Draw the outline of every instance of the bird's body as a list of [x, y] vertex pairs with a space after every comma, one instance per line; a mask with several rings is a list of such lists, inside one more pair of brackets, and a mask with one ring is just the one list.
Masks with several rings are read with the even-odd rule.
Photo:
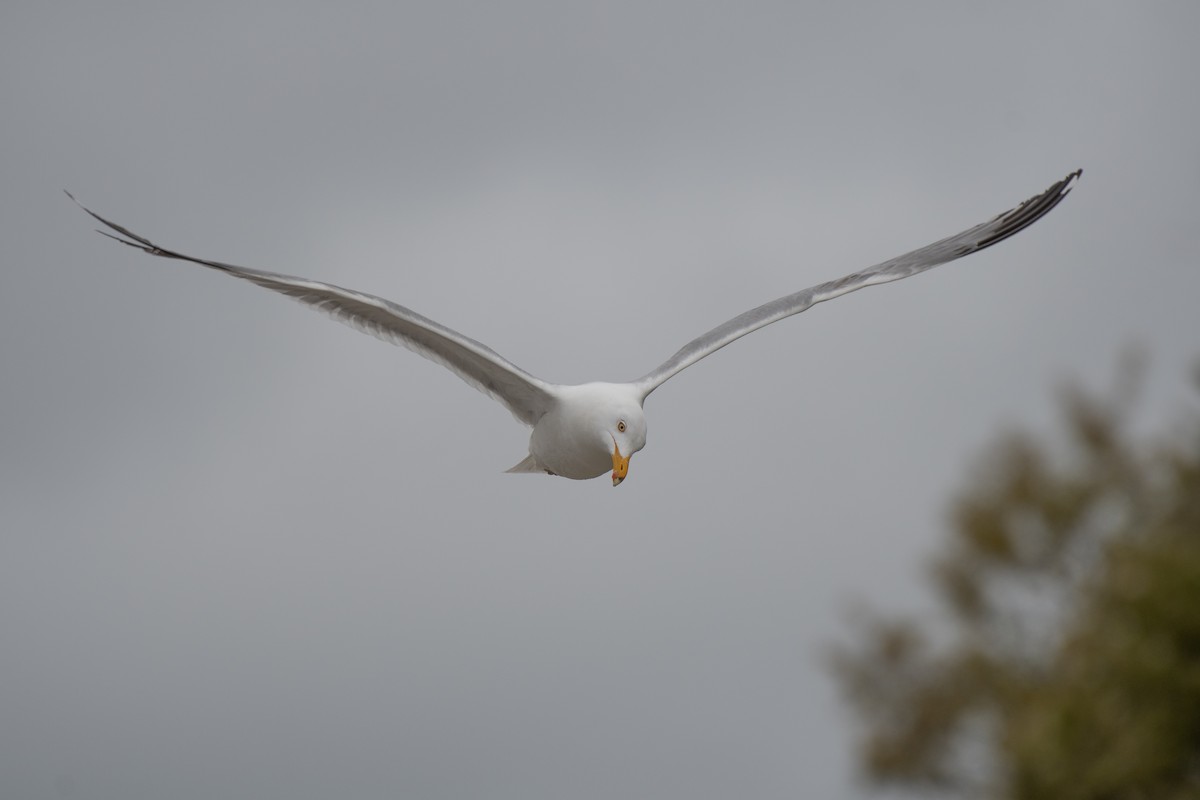
[[646, 445], [646, 422], [643, 408], [646, 397], [672, 376], [746, 334], [822, 302], [871, 285], [898, 280], [991, 246], [1034, 223], [1064, 198], [1081, 172], [1077, 171], [1013, 209], [968, 230], [842, 278], [788, 295], [746, 312], [700, 336], [642, 378], [626, 383], [553, 384], [532, 376], [482, 344], [406, 308], [381, 298], [325, 283], [196, 258], [161, 247], [85, 208], [87, 212], [117, 234], [101, 233], [153, 255], [197, 263], [284, 294], [371, 335], [405, 347], [448, 368], [470, 384], [505, 405], [519, 421], [532, 427], [528, 455], [508, 472], [542, 472], [574, 479], [594, 478], [612, 469], [614, 486], [626, 478], [630, 457]]
[[[550, 410], [538, 420], [531, 434], [528, 458], [511, 471], [539, 471], [574, 479], [587, 479], [597, 477], [613, 468], [613, 449], [626, 458], [644, 447], [646, 440], [646, 426], [641, 397], [633, 383], [589, 383], [588, 384], [555, 386], [556, 401]], [[611, 442], [596, 434], [597, 430], [613, 436]], [[527, 462], [532, 469], [519, 468]]]

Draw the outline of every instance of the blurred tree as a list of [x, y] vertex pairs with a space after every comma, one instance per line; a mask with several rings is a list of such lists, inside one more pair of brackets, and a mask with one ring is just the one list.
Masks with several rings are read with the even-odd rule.
[[1076, 389], [1064, 392], [1065, 448], [1020, 433], [1003, 439], [953, 507], [952, 542], [934, 565], [933, 580], [952, 623], [878, 618], [863, 619], [857, 641], [834, 650], [834, 669], [863, 725], [860, 755], [866, 773], [875, 783], [972, 797], [1134, 800], [1146, 798], [1200, 798], [1200, 414], [1194, 414], [1167, 444], [1134, 440], [1125, 427], [1137, 369], [1125, 369], [1120, 389], [1106, 400]]

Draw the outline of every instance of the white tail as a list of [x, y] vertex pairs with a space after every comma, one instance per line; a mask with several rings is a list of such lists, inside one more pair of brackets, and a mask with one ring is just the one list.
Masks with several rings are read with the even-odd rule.
[[537, 464], [532, 454], [528, 454], [525, 458], [515, 465], [507, 470], [506, 473], [541, 473], [546, 471]]

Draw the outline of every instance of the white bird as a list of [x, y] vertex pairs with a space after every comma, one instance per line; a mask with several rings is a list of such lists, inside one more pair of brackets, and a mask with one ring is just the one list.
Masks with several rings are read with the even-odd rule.
[[677, 373], [750, 332], [860, 288], [902, 279], [983, 249], [1008, 238], [1043, 217], [1065, 197], [1082, 173], [1079, 169], [1017, 207], [962, 232], [855, 273], [776, 299], [737, 316], [686, 344], [670, 358], [639, 379], [625, 383], [553, 384], [534, 377], [482, 344], [398, 304], [371, 295], [321, 282], [192, 257], [160, 246], [82, 206], [87, 213], [120, 236], [99, 230], [102, 234], [150, 254], [197, 263], [291, 297], [361, 331], [409, 349], [450, 369], [466, 382], [504, 404], [519, 421], [533, 428], [527, 456], [507, 472], [541, 472], [573, 479], [592, 479], [611, 469], [614, 487], [626, 478], [631, 456], [645, 447], [647, 430], [643, 408], [646, 397]]

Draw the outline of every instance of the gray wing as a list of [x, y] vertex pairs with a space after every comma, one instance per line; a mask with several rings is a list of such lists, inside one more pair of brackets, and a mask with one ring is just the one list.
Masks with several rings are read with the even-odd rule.
[[1067, 195], [1083, 171], [1077, 170], [1039, 194], [988, 221], [957, 234], [853, 274], [782, 297], [739, 315], [690, 342], [657, 368], [635, 382], [644, 397], [680, 371], [745, 335], [774, 322], [804, 311], [816, 304], [868, 286], [902, 279], [989, 247], [1019, 232], [1047, 214]]
[[533, 426], [554, 402], [554, 388], [517, 367], [486, 346], [404, 307], [375, 296], [316, 281], [197, 258], [161, 247], [79, 204], [87, 213], [120, 236], [101, 231], [104, 235], [153, 255], [196, 263], [273, 290], [330, 315], [338, 321], [388, 342], [402, 346], [449, 369], [469, 384], [504, 404], [520, 422]]

